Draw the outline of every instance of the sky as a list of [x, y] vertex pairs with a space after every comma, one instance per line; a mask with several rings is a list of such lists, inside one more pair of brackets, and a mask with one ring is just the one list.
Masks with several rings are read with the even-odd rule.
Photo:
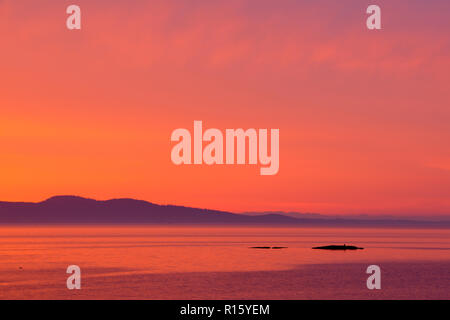
[[[131, 1], [78, 0], [64, 1], [0, 0], [0, 201], [41, 201], [54, 195], [77, 195], [99, 199], [130, 197], [162, 204], [173, 204], [242, 212], [275, 210], [343, 214], [450, 215], [450, 19], [450, 2], [446, 0], [351, 1], [248, 0], [208, 1], [191, 0]], [[175, 166], [171, 160], [171, 132], [179, 127], [193, 130], [193, 120], [202, 120], [204, 128], [276, 128], [280, 130], [280, 170], [276, 176], [260, 176], [259, 165]], [[366, 28], [366, 7], [371, 4], [380, 5], [382, 14], [382, 30], [371, 31]], [[82, 30], [66, 29], [66, 6], [79, 4], [82, 14]]]

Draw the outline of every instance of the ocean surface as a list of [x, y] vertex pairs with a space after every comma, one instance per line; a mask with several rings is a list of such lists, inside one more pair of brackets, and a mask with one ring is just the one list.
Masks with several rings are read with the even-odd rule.
[[[206, 227], [116, 226], [0, 226], [0, 299], [450, 299], [450, 229], [329, 228]], [[81, 290], [68, 290], [66, 284], [68, 265], [78, 265], [81, 269]], [[378, 265], [381, 269], [381, 290], [368, 290], [366, 284], [368, 276], [366, 270], [369, 265]], [[313, 246], [344, 243], [366, 248], [358, 251], [335, 251], [313, 250]], [[286, 249], [253, 249], [254, 246], [278, 246]]]

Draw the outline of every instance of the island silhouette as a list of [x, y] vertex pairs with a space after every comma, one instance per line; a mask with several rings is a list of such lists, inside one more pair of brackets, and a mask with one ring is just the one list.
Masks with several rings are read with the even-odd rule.
[[74, 196], [55, 196], [41, 202], [0, 202], [0, 224], [194, 224], [235, 224], [256, 225], [317, 226], [343, 226], [368, 227], [372, 226], [415, 227], [450, 227], [450, 221], [430, 221], [400, 220], [362, 220], [345, 218], [341, 219], [323, 216], [319, 218], [297, 218], [280, 214], [272, 213], [257, 215], [248, 215], [223, 211], [172, 205], [160, 205], [145, 201], [127, 198], [104, 200], [98, 200]]
[[364, 249], [364, 248], [351, 245], [349, 246], [345, 244], [343, 245], [329, 245], [325, 246], [313, 247], [312, 249], [331, 250], [360, 250]]

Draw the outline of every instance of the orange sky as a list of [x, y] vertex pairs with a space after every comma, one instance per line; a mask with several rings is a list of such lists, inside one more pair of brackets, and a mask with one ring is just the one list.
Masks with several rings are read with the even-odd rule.
[[[260, 210], [281, 210], [330, 213], [450, 214], [450, 29], [448, 1], [375, 1], [382, 9], [382, 31], [368, 31], [365, 26], [365, 10], [368, 4], [363, 1], [346, 1], [345, 5], [332, 1], [182, 1], [178, 0], [144, 1], [24, 1], [0, 0], [0, 201], [39, 201], [56, 194], [72, 194], [96, 198], [131, 197], [164, 204], [169, 203], [237, 211]], [[170, 159], [170, 133], [177, 128], [192, 128], [193, 120], [202, 120], [205, 128], [280, 128], [280, 172], [275, 176], [259, 176], [259, 166], [174, 166]], [[82, 9], [82, 31], [70, 31], [65, 28], [66, 6], [77, 3]]]

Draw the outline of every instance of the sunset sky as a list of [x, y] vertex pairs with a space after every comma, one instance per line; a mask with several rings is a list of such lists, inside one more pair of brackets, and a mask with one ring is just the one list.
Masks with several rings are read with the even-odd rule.
[[[235, 211], [274, 210], [344, 214], [450, 215], [450, 6], [449, 0], [345, 1], [253, 0], [154, 0], [150, 1], [100, 0], [0, 0], [0, 201], [40, 201], [54, 195], [69, 194], [101, 199], [131, 197], [162, 204], [174, 204]], [[175, 166], [170, 159], [172, 130], [179, 128], [193, 129], [193, 120], [202, 120], [205, 128], [280, 128], [280, 170], [276, 176], [260, 176], [259, 165]], [[382, 12], [382, 30], [371, 31], [366, 28], [366, 7], [371, 4], [380, 5]], [[82, 30], [66, 29], [66, 6], [78, 4], [82, 12]]]

